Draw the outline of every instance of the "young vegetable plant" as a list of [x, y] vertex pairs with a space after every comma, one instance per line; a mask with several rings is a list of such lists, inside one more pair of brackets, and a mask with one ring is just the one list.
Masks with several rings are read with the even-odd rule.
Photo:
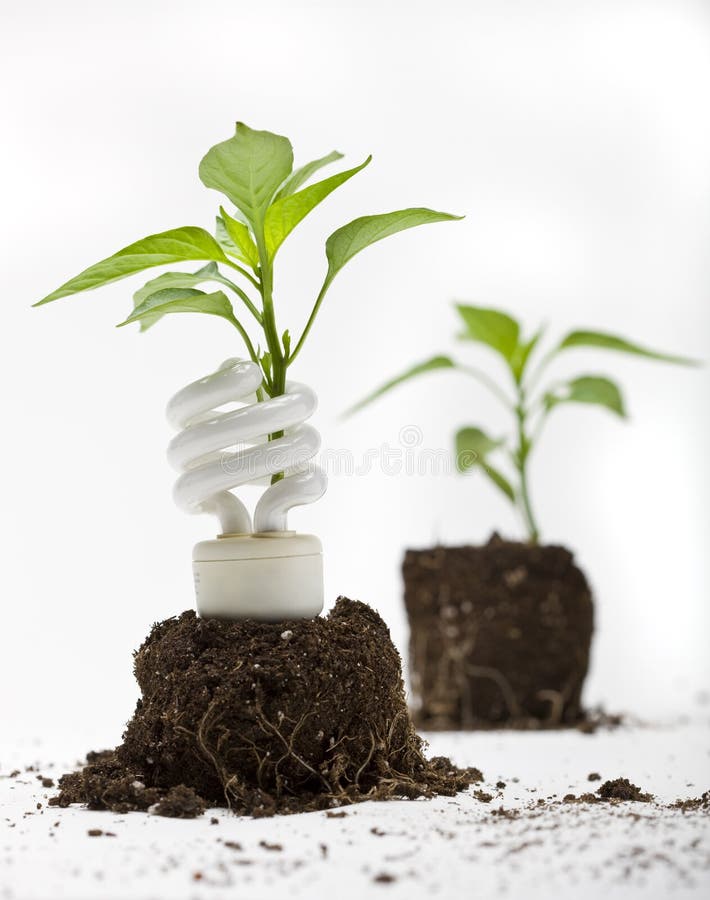
[[[541, 533], [531, 503], [529, 484], [529, 461], [551, 412], [564, 404], [579, 403], [601, 406], [622, 418], [627, 418], [621, 392], [615, 383], [604, 375], [586, 374], [564, 381], [553, 381], [544, 386], [539, 385], [540, 378], [552, 361], [570, 349], [582, 347], [616, 351], [669, 363], [696, 365], [695, 361], [650, 350], [616, 335], [588, 330], [576, 330], [569, 333], [540, 357], [536, 366], [530, 370], [531, 358], [539, 346], [543, 333], [542, 327], [528, 338], [523, 337], [519, 323], [511, 316], [498, 310], [459, 304], [455, 306], [464, 326], [460, 339], [486, 345], [497, 353], [504, 361], [512, 392], [512, 396], [491, 376], [481, 369], [457, 362], [448, 356], [435, 356], [416, 365], [384, 384], [350, 409], [347, 414], [352, 414], [402, 383], [425, 373], [441, 369], [453, 369], [475, 379], [503, 404], [512, 416], [511, 432], [502, 438], [492, 438], [477, 425], [460, 429], [455, 438], [456, 462], [459, 472], [480, 469], [514, 506], [522, 518], [529, 542], [536, 545]], [[507, 475], [490, 461], [498, 457], [506, 457], [514, 473]]]
[[[270, 132], [254, 130], [238, 122], [234, 136], [212, 147], [199, 164], [199, 175], [204, 185], [223, 193], [235, 209], [230, 212], [220, 205], [214, 235], [199, 226], [185, 226], [145, 237], [84, 270], [38, 302], [37, 306], [101, 286], [151, 268], [192, 261], [207, 263], [195, 272], [168, 271], [147, 282], [133, 295], [134, 309], [121, 325], [137, 322], [144, 331], [167, 314], [193, 312], [222, 317], [237, 330], [251, 360], [260, 366], [264, 378], [259, 400], [284, 394], [287, 371], [303, 348], [322, 303], [336, 275], [359, 251], [393, 234], [418, 225], [453, 220], [461, 217], [424, 208], [411, 208], [357, 218], [332, 233], [325, 242], [327, 270], [299, 338], [293, 343], [290, 331], [278, 326], [275, 311], [275, 262], [278, 250], [297, 225], [326, 197], [370, 164], [371, 156], [359, 165], [313, 183], [308, 182], [324, 167], [342, 158], [336, 151], [294, 170], [292, 145], [288, 138]], [[252, 329], [260, 335], [263, 345], [251, 337]], [[216, 289], [201, 289], [206, 283], [220, 286]]]

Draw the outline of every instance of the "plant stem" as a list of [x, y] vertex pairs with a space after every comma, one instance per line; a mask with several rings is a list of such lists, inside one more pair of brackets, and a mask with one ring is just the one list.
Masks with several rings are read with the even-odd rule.
[[517, 422], [518, 447], [514, 457], [520, 480], [519, 499], [520, 510], [528, 533], [529, 542], [534, 545], [538, 543], [539, 537], [539, 530], [532, 509], [529, 492], [527, 464], [531, 447], [531, 442], [526, 432], [526, 421], [527, 413], [525, 405], [525, 395], [524, 390], [520, 384], [518, 390], [518, 402], [515, 410]]
[[484, 372], [474, 367], [468, 366], [456, 365], [458, 369], [474, 378], [485, 387], [509, 410], [515, 411], [515, 407], [513, 403], [503, 390]]
[[305, 327], [293, 351], [289, 357], [288, 362], [289, 366], [294, 360], [300, 351], [314, 322], [329, 286], [330, 282], [326, 279], [317, 297]]
[[[271, 373], [270, 396], [275, 397], [284, 394], [286, 385], [286, 373], [289, 363], [285, 356], [277, 331], [273, 301], [273, 268], [267, 252], [262, 228], [255, 233], [260, 262], [260, 289], [262, 297], [262, 325], [271, 357]], [[284, 472], [272, 474], [271, 485], [284, 478]], [[279, 431], [269, 435], [269, 440], [275, 440], [283, 436], [283, 431]]]
[[258, 357], [248, 334], [240, 322], [233, 315], [230, 319], [231, 322], [240, 334], [245, 344], [248, 353], [252, 361], [258, 364]]

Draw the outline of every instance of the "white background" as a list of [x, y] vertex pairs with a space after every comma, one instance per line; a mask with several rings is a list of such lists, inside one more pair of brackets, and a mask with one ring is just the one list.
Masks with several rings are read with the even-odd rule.
[[[397, 446], [401, 428], [416, 424], [428, 447], [448, 447], [455, 428], [469, 423], [502, 430], [506, 420], [475, 385], [447, 372], [410, 384], [350, 422], [337, 421], [343, 409], [391, 374], [432, 353], [454, 351], [497, 372], [497, 361], [484, 350], [455, 346], [452, 298], [509, 309], [531, 330], [545, 320], [553, 337], [576, 325], [615, 331], [660, 348], [707, 359], [710, 279], [710, 5], [702, 2], [550, 2], [286, 2], [3, 2], [0, 35], [3, 323], [1, 340], [3, 609], [0, 658], [3, 723], [18, 739], [66, 735], [79, 750], [116, 741], [136, 699], [130, 656], [153, 622], [192, 606], [190, 545], [216, 532], [212, 520], [185, 517], [172, 505], [164, 405], [172, 392], [241, 350], [226, 323], [206, 317], [173, 317], [145, 335], [112, 328], [127, 314], [138, 279], [32, 311], [29, 305], [79, 270], [145, 234], [192, 223], [210, 227], [219, 197], [200, 186], [196, 167], [206, 148], [230, 135], [234, 119], [289, 135], [301, 163], [338, 147], [353, 165], [372, 151], [375, 162], [317, 210], [281, 252], [277, 300], [282, 326], [298, 334], [324, 272], [323, 239], [354, 216], [419, 204], [466, 214], [465, 221], [413, 230], [367, 251], [338, 276], [294, 375], [320, 393], [317, 425], [328, 448], [349, 448], [357, 461], [370, 447]], [[533, 492], [546, 539], [574, 547], [597, 593], [598, 627], [587, 700], [652, 715], [690, 708], [708, 680], [709, 369], [682, 369], [618, 356], [577, 352], [558, 371], [608, 371], [623, 383], [632, 419], [628, 425], [590, 408], [561, 410], [551, 423], [533, 465]], [[518, 524], [499, 496], [479, 478], [392, 476], [376, 470], [366, 477], [333, 477], [325, 499], [292, 515], [293, 527], [321, 535], [326, 549], [326, 592], [331, 603], [340, 592], [367, 601], [383, 613], [401, 650], [407, 645], [398, 566], [405, 546], [484, 541], [493, 528], [518, 536]]]

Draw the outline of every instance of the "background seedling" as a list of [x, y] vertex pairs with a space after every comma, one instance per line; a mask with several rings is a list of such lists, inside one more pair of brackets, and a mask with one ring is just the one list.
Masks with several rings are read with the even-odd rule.
[[[556, 380], [540, 386], [541, 375], [559, 355], [571, 349], [583, 347], [615, 351], [669, 363], [696, 365], [695, 361], [650, 350], [617, 335], [588, 330], [574, 330], [540, 355], [536, 366], [531, 366], [531, 358], [539, 350], [543, 334], [541, 327], [531, 337], [523, 337], [519, 323], [510, 315], [499, 310], [456, 304], [463, 326], [459, 339], [486, 345], [502, 357], [512, 389], [512, 394], [494, 377], [481, 369], [457, 362], [448, 356], [438, 355], [419, 363], [381, 386], [350, 409], [347, 414], [352, 414], [402, 383], [425, 373], [440, 369], [453, 369], [477, 380], [510, 412], [513, 422], [510, 433], [498, 438], [491, 437], [477, 425], [459, 429], [455, 438], [456, 464], [460, 473], [479, 468], [517, 509], [523, 521], [529, 542], [538, 543], [540, 532], [531, 502], [528, 467], [531, 454], [552, 411], [565, 404], [580, 403], [601, 406], [622, 418], [627, 418], [620, 387], [603, 374], [583, 374], [568, 380]], [[498, 467], [498, 458], [506, 458], [513, 473], [507, 474]]]

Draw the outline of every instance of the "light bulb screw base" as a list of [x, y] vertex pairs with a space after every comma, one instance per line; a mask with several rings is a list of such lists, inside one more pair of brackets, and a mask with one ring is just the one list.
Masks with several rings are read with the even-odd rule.
[[224, 534], [215, 539], [198, 543], [193, 549], [193, 568], [198, 615], [205, 618], [250, 619], [275, 622], [287, 620], [314, 618], [322, 611], [324, 600], [322, 546], [317, 536], [289, 531], [249, 534]]

